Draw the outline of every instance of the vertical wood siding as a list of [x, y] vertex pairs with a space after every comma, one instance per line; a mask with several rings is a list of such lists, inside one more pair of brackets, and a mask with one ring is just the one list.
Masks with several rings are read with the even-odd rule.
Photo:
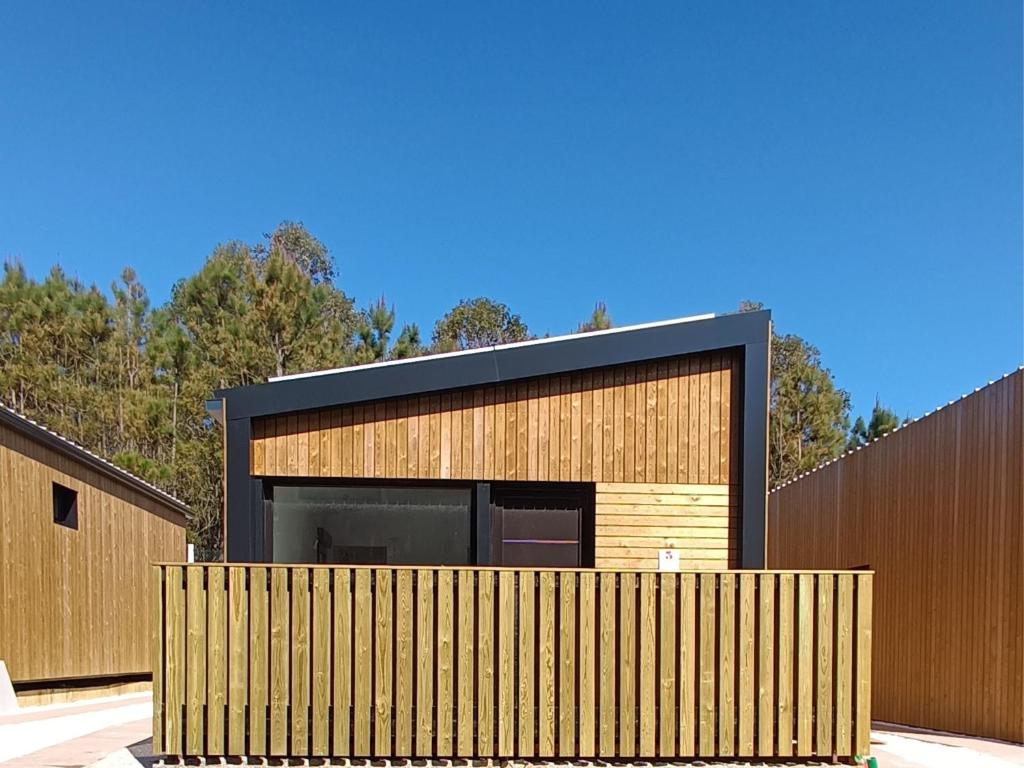
[[872, 574], [864, 572], [790, 573], [763, 572], [641, 573], [611, 571], [209, 565], [157, 567], [153, 586], [160, 642], [155, 643], [154, 752], [176, 756], [322, 757], [691, 759], [800, 757], [845, 758], [869, 751], [872, 614]]
[[[777, 490], [769, 496], [769, 565], [778, 568], [840, 568], [867, 565], [877, 572], [874, 710], [878, 719], [924, 727], [1024, 742], [1024, 372], [1019, 371]], [[840, 592], [838, 599], [849, 601], [851, 596]]]
[[740, 450], [740, 365], [738, 355], [728, 350], [716, 353], [569, 374], [484, 387], [375, 402], [299, 414], [287, 414], [254, 421], [250, 468], [254, 475], [283, 476], [593, 482], [737, 484]]
[[[140, 674], [150, 672], [150, 623], [155, 611], [148, 567], [154, 561], [185, 559], [184, 521], [180, 514], [89, 468], [13, 430], [0, 426], [0, 655], [14, 681], [46, 681], [60, 678]], [[52, 482], [78, 491], [78, 530], [57, 525], [53, 520]]]

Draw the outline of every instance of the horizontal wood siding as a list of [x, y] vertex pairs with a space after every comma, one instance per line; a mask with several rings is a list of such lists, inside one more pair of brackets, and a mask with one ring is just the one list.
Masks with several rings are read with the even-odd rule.
[[867, 565], [877, 571], [874, 710], [880, 720], [1024, 743], [1024, 374], [1020, 370], [778, 490], [769, 495], [769, 562], [772, 567], [831, 568]]
[[156, 752], [181, 757], [479, 758], [701, 760], [789, 757], [845, 758], [869, 752], [872, 611], [871, 573], [684, 572], [676, 573], [562, 570], [194, 565], [156, 567], [153, 600], [165, 606], [154, 651], [164, 690], [153, 711]]
[[597, 483], [596, 488], [595, 519], [596, 567], [658, 569], [659, 550], [669, 548], [677, 551], [682, 569], [728, 568], [737, 566], [740, 523], [739, 490], [737, 486], [704, 484]]
[[[144, 674], [150, 671], [150, 635], [153, 592], [148, 578], [152, 561], [185, 559], [185, 536], [183, 515], [14, 430], [0, 425], [0, 653], [14, 682], [43, 682], [56, 679]], [[78, 530], [73, 530], [54, 523], [52, 489], [54, 481], [78, 492]]]
[[276, 476], [600, 482], [737, 484], [740, 449], [740, 362], [735, 352], [727, 351], [495, 385], [254, 420], [250, 468], [253, 475]]

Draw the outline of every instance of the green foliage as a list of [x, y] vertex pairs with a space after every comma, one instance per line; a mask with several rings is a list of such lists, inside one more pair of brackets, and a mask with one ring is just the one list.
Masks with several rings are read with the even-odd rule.
[[[328, 249], [299, 224], [286, 221], [257, 244], [230, 242], [217, 246], [196, 273], [175, 283], [168, 303], [154, 309], [134, 270], [125, 269], [107, 294], [53, 269], [40, 281], [32, 279], [18, 262], [5, 263], [0, 281], [0, 399], [36, 420], [178, 496], [193, 508], [188, 537], [200, 551], [214, 557], [221, 547], [222, 431], [205, 412], [204, 404], [215, 389], [257, 383], [277, 375], [521, 341], [531, 338], [525, 323], [504, 304], [484, 297], [462, 301], [435, 324], [430, 350], [424, 347], [416, 324], [405, 324], [395, 340], [396, 312], [381, 298], [361, 312], [335, 284], [336, 269]], [[845, 445], [849, 405], [846, 393], [836, 388], [816, 349], [796, 336], [774, 337], [772, 357], [770, 464], [773, 485], [836, 455]], [[857, 424], [858, 440], [885, 432], [895, 424], [895, 416], [877, 404], [870, 425]], [[612, 327], [604, 302], [599, 302], [580, 332]]]
[[399, 336], [392, 349], [391, 355], [393, 359], [400, 359], [420, 356], [427, 353], [426, 349], [422, 344], [419, 329], [417, 325], [415, 323], [404, 325]]
[[219, 551], [221, 534], [222, 434], [203, 409], [214, 389], [264, 381], [266, 377], [352, 363], [357, 316], [350, 299], [333, 285], [334, 265], [326, 248], [300, 225], [286, 222], [255, 246], [232, 242], [217, 247], [196, 274], [177, 282], [166, 305], [153, 309], [133, 270], [126, 268], [108, 297], [94, 286], [86, 287], [55, 267], [41, 283], [31, 279], [19, 263], [6, 263], [0, 289], [0, 397], [20, 411], [182, 498], [194, 510], [188, 537], [207, 554]]
[[384, 296], [372, 304], [362, 313], [356, 329], [355, 363], [364, 364], [382, 361], [387, 359], [390, 335], [394, 327], [395, 321], [395, 309], [387, 307]]
[[440, 352], [471, 349], [526, 340], [530, 338], [528, 330], [518, 314], [513, 314], [507, 305], [487, 298], [482, 297], [462, 301], [442, 317], [435, 325], [433, 336], [433, 351]]
[[862, 416], [858, 416], [850, 432], [846, 447], [849, 450], [862, 446], [896, 429], [900, 424], [900, 420], [895, 412], [883, 406], [877, 396], [871, 415], [870, 420], [866, 425]]
[[[795, 334], [780, 336], [773, 331], [771, 350], [771, 364], [769, 438], [769, 487], [774, 487], [839, 455], [845, 447], [850, 405], [848, 393], [836, 386], [830, 371], [822, 365], [819, 350]], [[760, 303], [741, 302], [740, 311], [755, 311], [763, 308]]]
[[585, 322], [580, 324], [576, 333], [583, 333], [601, 330], [606, 330], [612, 328], [613, 323], [611, 318], [607, 311], [606, 303], [602, 301], [598, 301], [590, 318]]

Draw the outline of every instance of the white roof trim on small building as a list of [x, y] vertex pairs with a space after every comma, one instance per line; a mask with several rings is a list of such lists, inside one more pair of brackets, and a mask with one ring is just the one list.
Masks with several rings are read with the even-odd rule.
[[0, 422], [6, 421], [12, 426], [31, 436], [41, 440], [45, 444], [87, 464], [126, 484], [167, 504], [186, 516], [190, 516], [190, 510], [185, 503], [149, 482], [118, 466], [80, 445], [5, 405], [0, 402]]

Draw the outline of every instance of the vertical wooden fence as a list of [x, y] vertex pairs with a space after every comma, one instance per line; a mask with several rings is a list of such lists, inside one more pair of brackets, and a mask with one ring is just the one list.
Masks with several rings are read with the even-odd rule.
[[354, 567], [163, 565], [155, 567], [154, 668], [154, 752], [178, 756], [598, 757], [619, 758], [849, 756], [869, 750], [872, 574], [865, 572], [658, 572]]

